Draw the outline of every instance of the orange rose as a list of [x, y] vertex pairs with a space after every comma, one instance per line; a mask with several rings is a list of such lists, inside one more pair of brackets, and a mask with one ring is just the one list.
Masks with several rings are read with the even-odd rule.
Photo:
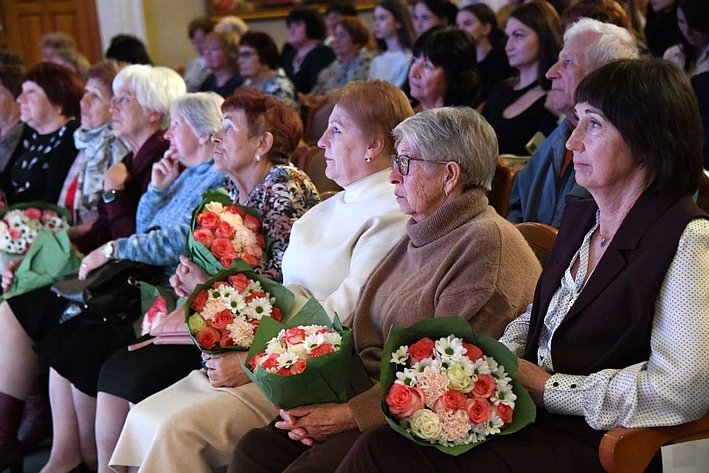
[[212, 320], [213, 327], [219, 330], [224, 330], [230, 324], [234, 321], [233, 313], [229, 310], [223, 310], [218, 312]]
[[466, 408], [470, 421], [476, 424], [481, 424], [489, 420], [492, 412], [491, 404], [487, 400], [479, 398], [473, 398], [475, 399], [468, 400]]
[[232, 266], [234, 258], [230, 255], [228, 255], [218, 259], [220, 263], [224, 268], [229, 268]]
[[512, 422], [513, 414], [513, 409], [509, 406], [501, 403], [496, 406], [496, 410], [497, 414], [506, 426]]
[[292, 375], [296, 375], [301, 373], [306, 369], [307, 365], [307, 364], [306, 360], [300, 359], [294, 363], [290, 368], [290, 374]]
[[286, 330], [284, 336], [285, 341], [291, 345], [295, 345], [300, 343], [304, 341], [305, 335], [305, 331], [301, 328], [295, 327]]
[[419, 388], [406, 386], [398, 383], [394, 383], [387, 394], [385, 400], [389, 408], [391, 415], [399, 419], [408, 419], [417, 411], [424, 407], [424, 394]]
[[195, 240], [203, 244], [207, 248], [209, 249], [214, 239], [214, 235], [211, 230], [204, 228], [199, 228], [194, 231], [193, 236]]
[[486, 398], [490, 397], [495, 391], [496, 387], [496, 382], [493, 376], [489, 374], [480, 374], [475, 382], [475, 385], [473, 389], [473, 394], [475, 397]]
[[201, 290], [195, 297], [192, 302], [191, 307], [194, 311], [201, 311], [204, 307], [208, 299], [208, 292], [205, 290]]
[[40, 219], [42, 215], [42, 211], [39, 209], [32, 207], [25, 209], [24, 212], [25, 216], [31, 219], [38, 220]]
[[434, 411], [438, 412], [442, 407], [444, 410], [455, 411], [453, 410], [465, 409], [466, 405], [468, 399], [462, 392], [453, 390], [447, 390], [443, 395], [439, 397], [434, 406]]
[[223, 334], [219, 342], [219, 346], [222, 347], [230, 347], [235, 345], [234, 341], [230, 334]]
[[246, 252], [242, 252], [237, 254], [237, 257], [242, 259], [243, 261], [252, 266], [256, 266], [259, 264], [259, 260], [255, 257]]
[[197, 332], [196, 337], [199, 346], [204, 349], [211, 349], [216, 347], [221, 337], [218, 331], [211, 327], [208, 326]]
[[244, 292], [250, 284], [250, 279], [243, 274], [235, 274], [237, 275], [232, 275], [228, 277], [228, 281], [234, 288], [240, 292]]
[[233, 238], [236, 232], [234, 228], [226, 222], [220, 222], [215, 231], [216, 236], [220, 238], [226, 238], [230, 239]]
[[215, 238], [212, 243], [211, 247], [211, 251], [217, 259], [229, 256], [233, 253], [233, 249], [232, 244], [230, 239], [224, 238]]
[[462, 343], [466, 350], [465, 355], [473, 362], [483, 357], [483, 353], [481, 349], [475, 345], [467, 342]]
[[281, 312], [277, 307], [273, 306], [271, 310], [271, 318], [272, 318], [277, 321], [280, 322], [284, 319]]
[[219, 216], [215, 213], [210, 211], [204, 211], [197, 215], [196, 221], [198, 226], [212, 230], [216, 229], [217, 225], [219, 224], [220, 220]]
[[427, 337], [420, 340], [409, 347], [408, 352], [409, 355], [414, 362], [417, 362], [422, 360], [433, 356], [434, 347], [435, 345], [433, 340]]
[[229, 206], [225, 206], [225, 211], [226, 211], [233, 214], [240, 215], [243, 220], [244, 215], [246, 215], [244, 211], [239, 207], [235, 205], [227, 205]]
[[256, 232], [260, 231], [261, 225], [261, 223], [259, 219], [253, 216], [246, 214], [243, 218], [245, 226], [249, 229], [254, 232]]
[[335, 351], [332, 345], [328, 343], [324, 343], [312, 349], [310, 353], [311, 357], [315, 357], [322, 356], [327, 354], [332, 353]]

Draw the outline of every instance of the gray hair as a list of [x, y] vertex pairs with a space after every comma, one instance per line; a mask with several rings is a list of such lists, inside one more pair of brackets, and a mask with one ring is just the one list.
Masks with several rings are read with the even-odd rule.
[[218, 131], [221, 127], [222, 115], [221, 106], [224, 101], [222, 97], [213, 92], [199, 92], [195, 93], [189, 93], [179, 97], [174, 100], [171, 107], [171, 114], [174, 116], [179, 116], [183, 118], [198, 137], [209, 136]]
[[639, 53], [636, 40], [627, 29], [608, 23], [604, 23], [594, 19], [582, 18], [566, 31], [564, 35], [564, 43], [576, 35], [591, 33], [600, 36], [586, 49], [586, 75], [598, 68], [610, 62], [620, 59], [638, 59]]
[[446, 107], [423, 111], [406, 119], [393, 129], [397, 149], [403, 139], [409, 141], [419, 154], [418, 158], [428, 161], [454, 161], [460, 165], [462, 177], [462, 182], [466, 190], [475, 187], [482, 187], [490, 192], [493, 177], [495, 173], [498, 153], [498, 141], [494, 129], [477, 111], [469, 107]]
[[186, 86], [182, 77], [173, 70], [165, 67], [155, 67], [148, 65], [129, 65], [121, 70], [116, 76], [113, 83], [114, 95], [120, 87], [126, 87], [134, 93], [137, 103], [142, 107], [153, 112], [162, 113], [161, 129], [166, 129], [169, 124], [169, 113], [171, 104], [174, 99], [186, 93]]

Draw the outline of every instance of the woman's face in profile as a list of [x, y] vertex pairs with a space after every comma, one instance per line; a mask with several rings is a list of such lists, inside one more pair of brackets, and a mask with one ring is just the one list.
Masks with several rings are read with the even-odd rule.
[[333, 41], [331, 45], [333, 51], [339, 60], [348, 59], [356, 54], [360, 46], [354, 43], [350, 34], [340, 25], [335, 26]]
[[305, 22], [301, 21], [295, 21], [287, 24], [287, 40], [293, 47], [298, 48], [304, 44], [308, 39], [306, 33], [306, 27]]
[[204, 43], [203, 54], [207, 67], [213, 70], [223, 68], [227, 63], [227, 55], [218, 40], [214, 39], [210, 39]]
[[81, 123], [82, 127], [88, 130], [98, 128], [111, 120], [110, 105], [112, 95], [110, 87], [97, 79], [92, 78], [87, 81], [84, 89], [84, 93], [80, 101], [81, 115]]
[[457, 28], [469, 34], [475, 41], [477, 43], [489, 33], [490, 26], [488, 24], [487, 26], [480, 22], [476, 15], [466, 10], [462, 10], [457, 14], [456, 23]]
[[190, 167], [199, 163], [194, 161], [198, 156], [199, 138], [186, 120], [178, 113], [171, 113], [170, 125], [164, 136], [170, 143], [170, 149], [173, 157], [186, 167]]
[[43, 88], [33, 81], [25, 81], [22, 85], [22, 91], [17, 100], [20, 105], [20, 115], [21, 121], [33, 128], [38, 128], [55, 119], [60, 113], [59, 107], [52, 104], [49, 100]]
[[396, 36], [401, 25], [396, 20], [391, 12], [385, 8], [378, 6], [374, 9], [373, 33], [377, 39], [384, 39]]
[[216, 144], [214, 151], [215, 168], [231, 176], [235, 176], [246, 169], [253, 165], [258, 147], [261, 135], [250, 136], [247, 117], [243, 110], [236, 109], [223, 112], [222, 129], [213, 135], [212, 141]]
[[410, 92], [412, 96], [424, 104], [440, 102], [441, 107], [446, 88], [446, 78], [444, 68], [435, 65], [423, 55], [414, 58], [409, 72]]
[[645, 168], [637, 165], [632, 158], [631, 150], [619, 131], [601, 111], [587, 103], [580, 103], [575, 106], [575, 112], [579, 120], [578, 124], [567, 141], [566, 147], [573, 152], [573, 159], [576, 181], [592, 194], [602, 192], [621, 195], [623, 190], [641, 174], [646, 174]]
[[336, 104], [329, 118], [327, 128], [318, 142], [318, 146], [325, 150], [324, 156], [326, 164], [326, 176], [334, 181], [339, 185], [343, 187], [349, 184], [367, 176], [370, 172], [367, 167], [366, 158], [368, 145], [366, 137], [359, 126], [345, 109]]
[[412, 18], [415, 32], [417, 36], [420, 36], [427, 31], [435, 26], [441, 25], [445, 25], [446, 21], [437, 16], [436, 14], [429, 10], [425, 3], [421, 2], [418, 2], [414, 5]]
[[532, 29], [513, 17], [510, 17], [505, 27], [505, 32], [508, 38], [505, 49], [508, 59], [509, 65], [514, 68], [519, 68], [532, 65], [538, 61], [539, 55], [539, 45], [537, 33]]
[[677, 8], [677, 22], [679, 29], [690, 45], [697, 47], [705, 47], [709, 42], [709, 34], [703, 33], [692, 28], [687, 22], [686, 16], [681, 8]]

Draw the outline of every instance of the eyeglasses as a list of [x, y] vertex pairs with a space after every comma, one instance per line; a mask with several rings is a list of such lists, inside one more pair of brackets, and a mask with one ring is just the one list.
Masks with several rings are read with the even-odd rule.
[[128, 95], [118, 95], [111, 98], [111, 105], [115, 105], [113, 106], [120, 105], [124, 105], [133, 100], [136, 100], [136, 98]]
[[418, 158], [414, 158], [404, 154], [398, 155], [392, 155], [391, 158], [392, 166], [397, 166], [399, 173], [403, 176], [407, 176], [409, 173], [410, 161], [419, 161], [426, 162], [434, 164], [446, 164], [448, 161], [431, 161], [423, 159]]

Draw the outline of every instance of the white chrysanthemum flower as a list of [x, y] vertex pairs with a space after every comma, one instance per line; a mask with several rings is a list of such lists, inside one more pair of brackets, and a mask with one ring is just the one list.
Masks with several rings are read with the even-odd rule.
[[251, 280], [251, 281], [246, 291], [248, 293], [255, 292], [259, 291], [264, 292], [266, 292], [262, 290], [260, 281], [255, 280]]
[[312, 333], [306, 335], [303, 344], [308, 354], [311, 350], [325, 343], [326, 339], [325, 334]]
[[334, 331], [329, 332], [324, 334], [325, 342], [330, 344], [338, 350], [341, 345], [342, 341], [342, 335]]
[[284, 345], [277, 339], [271, 339], [267, 344], [265, 351], [267, 354], [271, 354], [275, 353], [279, 354], [284, 353], [287, 351]]
[[473, 371], [476, 378], [477, 378], [477, 375], [484, 374], [490, 374], [490, 367], [486, 360], [485, 362], [485, 357], [476, 360], [473, 364]]
[[260, 321], [263, 316], [271, 315], [272, 310], [272, 306], [269, 298], [265, 297], [261, 297], [251, 300], [248, 304], [249, 312], [254, 315], [250, 317]]
[[288, 350], [289, 351], [294, 354], [298, 357], [302, 359], [307, 359], [308, 357], [308, 350], [307, 350], [305, 345], [301, 343], [295, 345], [291, 345]]
[[397, 371], [396, 373], [397, 381], [395, 381], [400, 383], [398, 384], [403, 384], [407, 386], [416, 386], [417, 372], [411, 369], [405, 368], [404, 371]]
[[288, 368], [299, 360], [299, 357], [295, 354], [289, 351], [280, 354], [277, 359], [277, 364], [279, 369], [284, 368]]
[[404, 345], [395, 350], [392, 354], [390, 363], [397, 364], [406, 365], [406, 361], [408, 360], [408, 346]]
[[501, 403], [514, 408], [514, 404], [517, 398], [516, 394], [513, 391], [511, 383], [497, 383], [496, 390], [492, 395], [490, 399], [495, 404]]
[[494, 435], [499, 433], [504, 423], [500, 417], [496, 413], [492, 413], [491, 418], [487, 422], [483, 424], [484, 426], [484, 431], [485, 435]]
[[412, 368], [419, 372], [423, 372], [426, 368], [430, 368], [435, 369], [440, 371], [442, 369], [442, 365], [440, 361], [432, 358], [426, 358], [416, 362], [412, 366]]
[[233, 313], [241, 313], [247, 306], [244, 298], [242, 294], [235, 290], [227, 299], [224, 303]]
[[227, 285], [224, 285], [220, 287], [215, 289], [219, 294], [219, 297], [225, 301], [226, 302], [229, 298], [231, 296], [236, 292], [237, 292], [236, 289], [231, 286]]
[[441, 360], [446, 361], [456, 361], [465, 356], [466, 350], [462, 343], [462, 339], [458, 338], [453, 335], [439, 339], [435, 343], [435, 348], [436, 354], [440, 356]]

